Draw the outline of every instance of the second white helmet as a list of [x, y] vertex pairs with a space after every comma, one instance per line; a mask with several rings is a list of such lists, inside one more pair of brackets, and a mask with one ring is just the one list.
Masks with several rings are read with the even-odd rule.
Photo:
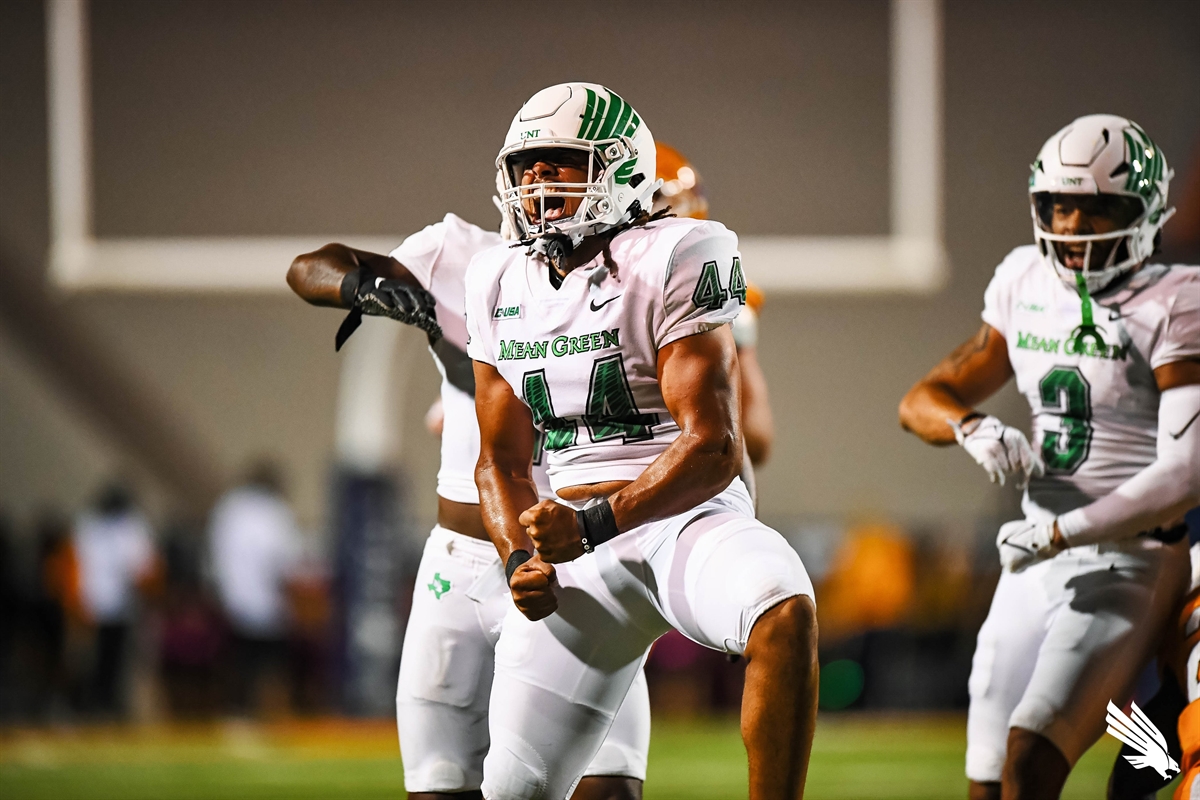
[[[545, 88], [529, 99], [515, 116], [496, 161], [501, 212], [517, 238], [528, 243], [552, 235], [568, 236], [575, 246], [585, 237], [614, 228], [651, 209], [651, 198], [661, 182], [656, 179], [656, 154], [653, 135], [634, 109], [616, 93], [598, 84], [571, 82]], [[536, 183], [522, 187], [518, 164], [535, 148], [568, 148], [588, 153], [588, 181], [581, 183]], [[559, 198], [579, 198], [578, 210], [569, 217], [546, 222], [546, 202]], [[542, 213], [534, 220], [523, 207], [527, 200], [540, 205]]]
[[[1035, 239], [1044, 258], [1068, 285], [1075, 289], [1079, 274], [1062, 264], [1055, 242], [1085, 244], [1087, 249], [1081, 273], [1089, 292], [1098, 292], [1154, 254], [1159, 231], [1175, 209], [1168, 208], [1168, 187], [1172, 174], [1161, 151], [1140, 126], [1126, 118], [1102, 113], [1078, 118], [1056, 133], [1045, 143], [1032, 167], [1029, 189]], [[1107, 233], [1074, 235], [1053, 233], [1050, 228], [1051, 197], [1056, 194], [1101, 195], [1129, 198], [1139, 210], [1132, 222], [1118, 230]], [[1092, 265], [1091, 254], [1097, 242], [1113, 242], [1106, 261], [1099, 265]]]

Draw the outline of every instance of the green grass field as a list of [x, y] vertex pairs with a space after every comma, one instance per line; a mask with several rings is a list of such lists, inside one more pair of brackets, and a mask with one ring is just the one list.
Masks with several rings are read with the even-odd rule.
[[[0, 796], [6, 800], [41, 798], [60, 800], [198, 800], [202, 798], [403, 798], [402, 775], [392, 725], [379, 722], [317, 721], [261, 726], [229, 725], [13, 730], [0, 732]], [[824, 718], [817, 733], [807, 795], [814, 800], [961, 799], [966, 796], [962, 767], [965, 729], [964, 717], [843, 715]], [[655, 720], [646, 793], [647, 800], [727, 800], [745, 796], [745, 759], [735, 719], [699, 721]], [[1063, 798], [1100, 799], [1118, 744], [1108, 736], [1080, 761]]]

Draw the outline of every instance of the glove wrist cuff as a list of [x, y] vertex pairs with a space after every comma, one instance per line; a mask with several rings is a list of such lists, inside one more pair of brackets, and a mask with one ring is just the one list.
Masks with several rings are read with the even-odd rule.
[[958, 420], [947, 418], [947, 423], [951, 426], [958, 444], [963, 445], [970, 436], [980, 429], [985, 422], [992, 417], [977, 411], [971, 411]]
[[359, 290], [364, 283], [368, 283], [373, 275], [364, 267], [360, 267], [345, 274], [340, 287], [340, 297], [343, 307], [352, 309], [356, 304]]

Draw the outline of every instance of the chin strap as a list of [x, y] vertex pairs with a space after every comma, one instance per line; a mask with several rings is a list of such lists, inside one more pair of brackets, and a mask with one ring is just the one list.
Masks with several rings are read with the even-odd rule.
[[[573, 237], [563, 233], [553, 232], [536, 238], [521, 240], [514, 246], [528, 246], [530, 254], [537, 252], [545, 256], [555, 270], [561, 272], [565, 271], [565, 263], [573, 253], [578, 243]], [[649, 214], [641, 211], [640, 203], [636, 202], [629, 207], [632, 218], [594, 235], [606, 238], [606, 244], [624, 231], [668, 217], [675, 216], [669, 206]]]
[[1091, 339], [1095, 346], [1102, 352], [1107, 352], [1107, 344], [1102, 333], [1103, 329], [1096, 325], [1094, 321], [1093, 305], [1083, 271], [1078, 271], [1075, 275], [1077, 290], [1081, 300], [1081, 308], [1082, 318], [1081, 325], [1075, 328], [1070, 337], [1069, 341], [1074, 342], [1073, 346], [1076, 351], [1080, 350], [1085, 339]]

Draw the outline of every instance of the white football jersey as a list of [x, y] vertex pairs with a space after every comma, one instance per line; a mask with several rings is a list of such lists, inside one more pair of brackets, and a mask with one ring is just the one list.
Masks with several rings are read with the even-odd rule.
[[1022, 504], [1028, 519], [1044, 519], [1081, 507], [1110, 492], [1155, 460], [1159, 397], [1153, 369], [1176, 361], [1200, 357], [1200, 267], [1148, 264], [1119, 287], [1092, 297], [1093, 318], [1102, 341], [1075, 336], [1082, 322], [1082, 300], [1043, 260], [1035, 245], [1016, 248], [1001, 262], [986, 292], [982, 320], [1004, 336], [1019, 389], [1032, 409], [1034, 440], [1046, 464], [1046, 475], [1032, 478]]
[[[441, 461], [437, 479], [437, 494], [455, 502], [479, 504], [479, 497], [473, 477], [479, 454], [479, 429], [475, 409], [471, 360], [466, 356], [467, 338], [465, 315], [465, 280], [467, 267], [475, 254], [506, 243], [498, 233], [487, 231], [448, 212], [443, 220], [407, 237], [390, 255], [408, 269], [435, 298], [437, 319], [445, 336], [430, 351], [442, 377], [441, 394], [444, 412], [444, 423], [441, 441]], [[540, 497], [552, 497], [544, 466], [535, 460], [534, 477]]]
[[498, 247], [479, 254], [472, 263], [467, 283], [468, 354], [495, 367], [530, 409], [534, 422], [542, 433], [552, 488], [613, 480], [634, 480], [680, 433], [666, 408], [657, 378], [657, 352], [668, 343], [733, 322], [745, 301], [746, 287], [735, 235], [718, 222], [668, 218], [622, 232], [610, 242], [612, 271], [602, 255], [567, 274], [558, 290], [551, 284], [547, 262], [522, 248]]

